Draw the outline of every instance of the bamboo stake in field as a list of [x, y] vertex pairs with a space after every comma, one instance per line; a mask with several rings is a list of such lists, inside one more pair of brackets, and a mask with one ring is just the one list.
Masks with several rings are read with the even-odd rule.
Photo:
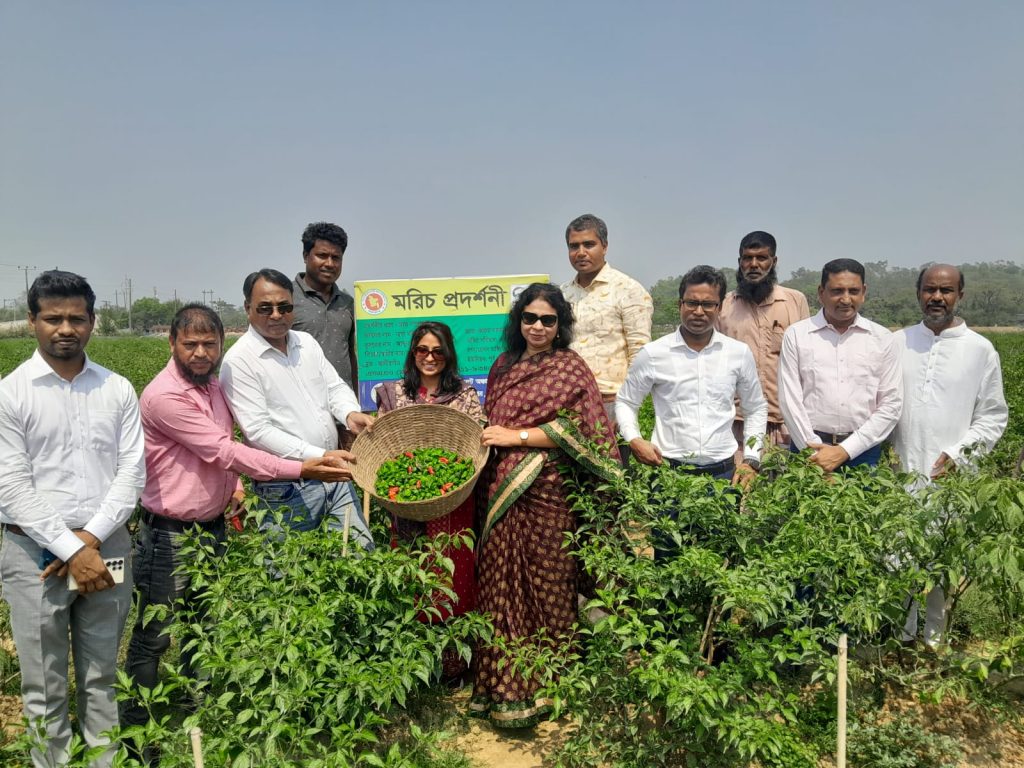
[[190, 731], [191, 742], [194, 764], [195, 768], [204, 768], [204, 763], [201, 742], [201, 729], [198, 727], [193, 727]]
[[350, 533], [351, 515], [351, 504], [346, 506], [343, 531], [343, 545], [342, 556], [347, 557]]
[[847, 634], [843, 633], [839, 638], [838, 654], [837, 709], [838, 724], [837, 731], [837, 768], [846, 768], [846, 741], [847, 713], [846, 709], [847, 689], [847, 669], [848, 641]]

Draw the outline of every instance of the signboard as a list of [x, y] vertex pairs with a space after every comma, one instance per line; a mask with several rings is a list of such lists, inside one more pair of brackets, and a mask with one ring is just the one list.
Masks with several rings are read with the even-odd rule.
[[493, 277], [355, 281], [355, 317], [358, 359], [359, 399], [362, 410], [376, 410], [371, 390], [379, 383], [401, 378], [412, 332], [421, 322], [431, 320], [445, 322], [452, 330], [461, 376], [474, 385], [483, 398], [485, 392], [487, 375], [493, 362], [503, 349], [502, 334], [511, 305], [526, 286], [534, 282], [549, 282], [548, 275], [511, 275]]

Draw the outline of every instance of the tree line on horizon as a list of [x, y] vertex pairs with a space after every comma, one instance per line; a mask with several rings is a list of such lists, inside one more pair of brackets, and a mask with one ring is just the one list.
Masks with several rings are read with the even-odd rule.
[[[965, 298], [959, 307], [960, 313], [970, 325], [980, 327], [1007, 326], [1024, 326], [1024, 265], [1009, 261], [1000, 260], [959, 265], [965, 276]], [[890, 266], [886, 261], [864, 263], [869, 295], [863, 309], [863, 315], [887, 327], [903, 327], [920, 322], [915, 286], [920, 268]], [[131, 329], [137, 333], [147, 333], [170, 324], [174, 314], [184, 301], [162, 301], [153, 297], [142, 297], [132, 302]], [[649, 288], [654, 304], [654, 325], [657, 330], [678, 326], [678, 288], [682, 275], [662, 278]], [[816, 294], [821, 271], [800, 267], [779, 283], [804, 293], [813, 314], [821, 307]], [[109, 307], [101, 309], [97, 331], [104, 336], [125, 332], [129, 326], [128, 309]], [[217, 299], [211, 304], [229, 330], [243, 330], [249, 325], [243, 308]], [[25, 305], [7, 310], [8, 316], [0, 319], [15, 320], [25, 318]], [[736, 286], [735, 267], [722, 267], [730, 290]]]
[[[957, 310], [969, 325], [980, 327], [1007, 326], [1024, 326], [1024, 266], [1010, 261], [998, 261], [957, 265], [965, 277], [965, 297]], [[861, 314], [882, 325], [893, 328], [913, 325], [920, 321], [921, 315], [916, 292], [916, 281], [922, 267], [892, 267], [885, 261], [864, 263], [868, 292]], [[662, 278], [649, 289], [654, 303], [654, 327], [678, 326], [678, 288], [682, 276]], [[779, 284], [801, 291], [807, 298], [812, 314], [820, 308], [817, 292], [820, 281], [820, 271], [800, 267]], [[736, 272], [734, 267], [723, 268], [730, 291], [736, 286]]]

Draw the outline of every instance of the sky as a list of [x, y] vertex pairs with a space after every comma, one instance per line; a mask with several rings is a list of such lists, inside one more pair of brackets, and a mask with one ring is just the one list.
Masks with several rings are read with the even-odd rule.
[[547, 272], [558, 283], [572, 277], [564, 242], [565, 224], [586, 211], [602, 216], [609, 226], [608, 262], [648, 285], [702, 263], [734, 266], [740, 237], [764, 228], [778, 237], [780, 275], [842, 256], [909, 267], [928, 262], [1024, 261], [1024, 243], [1015, 229], [1024, 214], [1024, 2], [631, 2], [260, 2], [67, 2], [0, 0], [0, 299], [11, 304], [38, 270], [58, 266], [87, 276], [101, 300], [113, 302], [130, 277], [134, 297], [199, 299], [206, 295], [240, 305], [243, 276], [260, 267], [302, 271], [300, 233], [309, 221], [335, 221], [350, 234], [341, 281]]

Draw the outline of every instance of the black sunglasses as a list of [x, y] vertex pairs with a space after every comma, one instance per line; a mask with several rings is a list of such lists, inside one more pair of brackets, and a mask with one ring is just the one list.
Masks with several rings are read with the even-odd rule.
[[254, 310], [257, 314], [269, 316], [272, 315], [275, 309], [282, 315], [286, 315], [292, 313], [294, 309], [294, 304], [290, 303], [282, 303], [274, 305], [274, 304], [267, 303], [257, 305]]
[[429, 348], [423, 345], [416, 345], [413, 349], [416, 358], [421, 359], [425, 359], [429, 356], [431, 356], [436, 360], [446, 360], [446, 353], [440, 348]]
[[557, 314], [550, 314], [540, 315], [530, 312], [523, 311], [521, 319], [521, 323], [525, 325], [532, 326], [539, 320], [544, 327], [549, 328], [554, 327], [558, 321]]

